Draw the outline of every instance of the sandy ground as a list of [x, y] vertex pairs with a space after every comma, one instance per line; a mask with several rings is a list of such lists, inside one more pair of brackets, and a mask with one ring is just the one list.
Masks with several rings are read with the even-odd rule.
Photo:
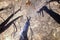
[[[42, 7], [46, 5], [47, 8], [52, 9], [55, 12], [60, 15], [60, 4], [57, 3], [57, 2], [52, 2], [50, 3], [50, 7], [49, 7], [49, 3], [46, 5], [46, 1], [45, 0], [32, 0], [30, 2], [27, 2], [27, 0], [11, 0], [9, 1], [9, 0], [6, 0], [6, 1], [3, 0], [0, 2], [0, 10], [1, 8], [5, 8], [3, 11], [0, 11], [0, 15], [1, 17], [0, 17], [0, 25], [3, 21], [6, 20], [13, 12], [17, 11], [21, 7], [21, 10], [19, 11], [11, 19], [8, 23], [19, 16], [23, 15], [23, 17], [20, 17], [20, 18], [13, 22], [15, 23], [16, 27], [14, 25], [12, 22], [11, 26], [3, 32], [0, 34], [0, 40], [19, 40], [20, 37], [20, 34], [19, 33], [20, 33], [21, 29], [24, 27], [24, 24], [25, 24], [27, 17], [29, 17], [30, 16], [31, 17], [30, 26], [28, 31], [28, 38], [29, 38], [29, 40], [60, 40], [60, 38], [59, 38], [60, 36], [59, 35], [60, 35], [60, 24], [54, 20], [54, 18], [51, 17], [48, 13], [45, 12], [44, 10], [42, 15], [39, 13], [36, 12], [39, 11], [39, 9], [41, 9]], [[17, 32], [16, 32], [16, 28], [17, 28]], [[5, 7], [8, 7], [8, 8], [5, 8]], [[10, 7], [12, 7], [10, 8]], [[5, 19], [3, 20], [3, 19]], [[3, 19], [2, 19], [3, 18]]]

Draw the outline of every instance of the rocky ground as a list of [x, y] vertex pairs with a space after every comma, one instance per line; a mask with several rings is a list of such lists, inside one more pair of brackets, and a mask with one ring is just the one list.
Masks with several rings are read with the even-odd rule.
[[[29, 16], [31, 17], [31, 20], [30, 20], [30, 26], [29, 26], [29, 30], [28, 30], [28, 38], [29, 38], [29, 40], [60, 40], [59, 36], [60, 37], [60, 21], [58, 21], [56, 19], [60, 20], [60, 4], [57, 2], [55, 0], [54, 2], [50, 2], [50, 4], [49, 3], [46, 3], [46, 1], [45, 0], [32, 0], [28, 2], [28, 0], [0, 0], [0, 24], [3, 22], [12, 14], [17, 11], [18, 9], [21, 9], [12, 17], [8, 23], [14, 19], [20, 16], [22, 17], [18, 18], [17, 20], [13, 22], [9, 27], [9, 28], [6, 29], [4, 32], [0, 32], [0, 40], [19, 40], [20, 37], [20, 32], [22, 28], [24, 27], [24, 24], [25, 24], [27, 17], [29, 17]], [[49, 15], [49, 13], [46, 12], [47, 11], [40, 10], [43, 11], [43, 13], [38, 13], [39, 10], [44, 6], [47, 7], [49, 10], [53, 10], [53, 12], [58, 13], [56, 15], [58, 15], [58, 17], [57, 16], [56, 17], [54, 13], [52, 13], [53, 17], [51, 15]], [[23, 16], [21, 16], [22, 14]], [[55, 17], [54, 16], [55, 16]]]

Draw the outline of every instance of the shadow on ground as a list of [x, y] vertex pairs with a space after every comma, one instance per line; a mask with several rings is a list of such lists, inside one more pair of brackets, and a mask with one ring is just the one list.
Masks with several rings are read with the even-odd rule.
[[[19, 18], [23, 16], [20, 16], [11, 21], [11, 22], [8, 21], [14, 16], [15, 14], [22, 9], [18, 9], [15, 13], [13, 13], [3, 22], [0, 25], [0, 34], [5, 31], [7, 28], [9, 28], [11, 24]], [[9, 23], [8, 22], [9, 22]], [[8, 24], [7, 24], [8, 23]]]
[[41, 11], [44, 17], [43, 10], [49, 14], [56, 22], [60, 24], [60, 15], [52, 10], [47, 8], [47, 6], [43, 6], [40, 10], [39, 8], [39, 11], [36, 12], [41, 14]]

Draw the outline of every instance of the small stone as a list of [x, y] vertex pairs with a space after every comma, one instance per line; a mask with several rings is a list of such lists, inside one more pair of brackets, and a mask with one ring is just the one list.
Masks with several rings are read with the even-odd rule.
[[54, 32], [53, 35], [53, 36], [59, 40], [60, 40], [60, 27], [56, 28], [53, 32]]
[[11, 2], [7, 1], [9, 2], [3, 1], [1, 2], [0, 3], [0, 9], [3, 8], [7, 7], [10, 3]]

